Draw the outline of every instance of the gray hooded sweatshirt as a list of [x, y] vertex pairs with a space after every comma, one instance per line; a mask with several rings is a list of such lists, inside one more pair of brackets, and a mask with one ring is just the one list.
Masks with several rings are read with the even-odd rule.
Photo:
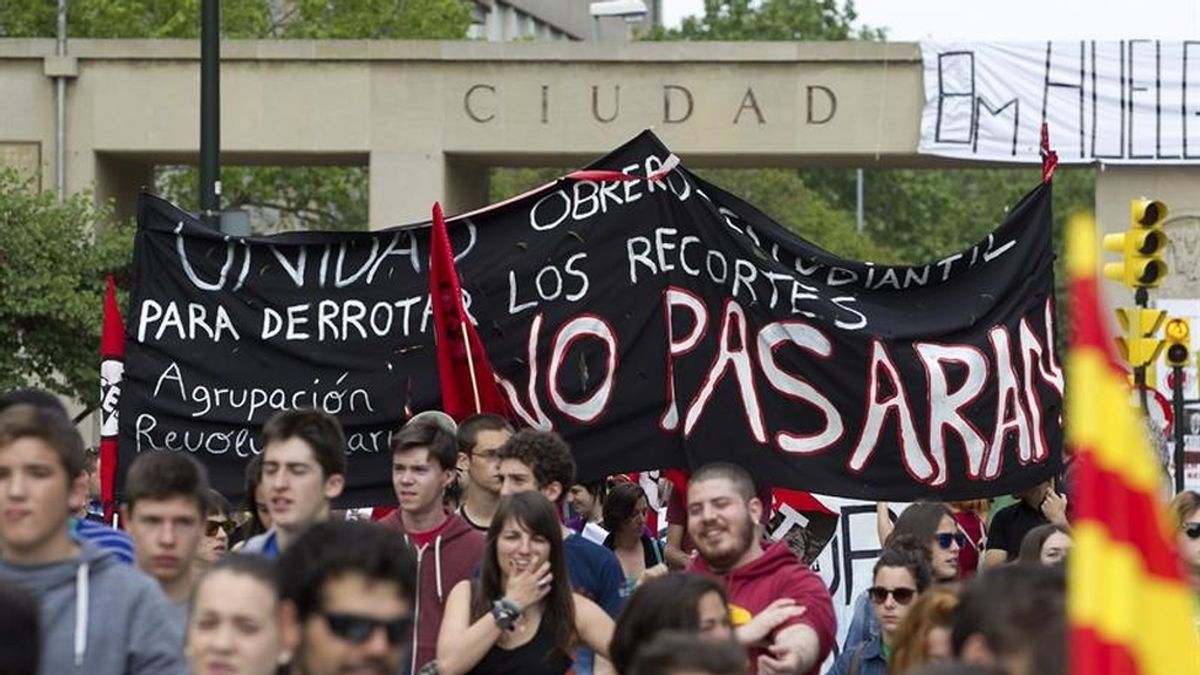
[[182, 655], [183, 639], [170, 604], [155, 581], [143, 573], [118, 561], [111, 552], [84, 542], [79, 556], [69, 560], [42, 565], [24, 566], [0, 560], [0, 578], [17, 584], [38, 597], [43, 640], [40, 673], [44, 675], [187, 675]]

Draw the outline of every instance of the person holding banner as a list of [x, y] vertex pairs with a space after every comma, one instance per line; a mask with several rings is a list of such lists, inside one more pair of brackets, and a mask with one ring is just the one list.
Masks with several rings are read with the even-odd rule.
[[249, 539], [240, 551], [247, 553], [258, 553], [274, 559], [295, 539], [313, 524], [329, 520], [331, 500], [340, 495], [345, 484], [346, 462], [345, 452], [346, 442], [342, 427], [336, 418], [322, 411], [307, 409], [281, 412], [267, 421], [262, 430], [263, 446], [262, 482], [268, 497], [267, 505], [273, 527], [268, 532]]

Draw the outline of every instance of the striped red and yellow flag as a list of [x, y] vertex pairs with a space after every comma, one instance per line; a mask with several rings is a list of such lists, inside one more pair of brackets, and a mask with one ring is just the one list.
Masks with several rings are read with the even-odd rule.
[[1192, 592], [1185, 580], [1175, 546], [1175, 530], [1159, 498], [1163, 490], [1161, 472], [1140, 413], [1132, 406], [1126, 373], [1115, 356], [1099, 296], [1096, 274], [1098, 252], [1094, 219], [1089, 215], [1074, 216], [1068, 224], [1067, 259], [1070, 280], [1073, 334], [1068, 357], [1067, 438], [1076, 455], [1072, 489], [1074, 544], [1069, 563], [1070, 674], [1075, 675], [1175, 675], [1200, 672], [1200, 654], [1194, 622]]

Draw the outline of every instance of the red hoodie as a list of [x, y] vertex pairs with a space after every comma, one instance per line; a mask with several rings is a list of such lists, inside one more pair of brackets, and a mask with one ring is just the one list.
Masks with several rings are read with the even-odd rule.
[[[735, 626], [740, 625], [760, 612], [778, 598], [792, 598], [807, 609], [805, 613], [782, 624], [775, 632], [792, 625], [802, 624], [810, 627], [817, 633], [820, 648], [819, 657], [808, 675], [816, 675], [830, 652], [835, 639], [836, 623], [830, 594], [821, 578], [813, 572], [781, 541], [769, 546], [760, 557], [723, 575], [714, 573], [700, 556], [692, 561], [689, 571], [711, 575], [722, 581], [727, 589]], [[757, 657], [767, 652], [760, 649], [750, 649], [750, 673], [757, 673]]]
[[[414, 639], [413, 656], [409, 672], [416, 673], [422, 665], [435, 659], [438, 634], [447, 596], [458, 582], [472, 578], [482, 559], [485, 542], [484, 537], [459, 516], [451, 513], [440, 534], [430, 543], [422, 547], [414, 547], [417, 559], [417, 598], [414, 613]], [[398, 510], [377, 521], [382, 525], [406, 535]]]

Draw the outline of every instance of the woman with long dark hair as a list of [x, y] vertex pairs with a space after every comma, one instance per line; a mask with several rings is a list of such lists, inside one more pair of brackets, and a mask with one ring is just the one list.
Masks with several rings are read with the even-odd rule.
[[573, 652], [580, 643], [607, 659], [614, 621], [593, 602], [572, 592], [564, 559], [562, 530], [554, 507], [541, 493], [530, 491], [502, 499], [489, 529], [479, 579], [459, 582], [448, 596], [437, 645], [437, 671], [442, 675], [526, 673], [533, 675], [561, 675], [571, 669]]

